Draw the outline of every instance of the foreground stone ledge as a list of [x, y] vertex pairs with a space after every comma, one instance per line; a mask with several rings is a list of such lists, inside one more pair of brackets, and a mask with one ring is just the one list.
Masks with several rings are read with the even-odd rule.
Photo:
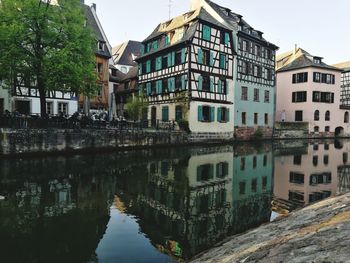
[[234, 236], [226, 240], [214, 248], [196, 257], [192, 262], [216, 262], [245, 262], [311, 262], [350, 262], [350, 193], [345, 195], [328, 199], [294, 212], [285, 217], [240, 235]]

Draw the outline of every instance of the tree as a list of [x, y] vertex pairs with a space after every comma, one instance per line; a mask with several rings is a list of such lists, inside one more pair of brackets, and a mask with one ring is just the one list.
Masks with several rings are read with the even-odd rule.
[[147, 104], [142, 96], [135, 96], [134, 98], [132, 97], [129, 98], [126, 105], [126, 110], [130, 118], [135, 121], [139, 119], [147, 110]]
[[96, 43], [91, 29], [86, 26], [86, 20], [80, 0], [0, 0], [0, 77], [9, 87], [13, 88], [17, 86], [19, 79], [24, 79], [25, 82], [38, 89], [40, 98], [41, 116], [46, 116], [46, 92], [52, 90], [67, 92], [74, 92], [87, 95], [93, 94], [96, 88], [97, 75], [95, 71], [95, 59], [94, 54]]

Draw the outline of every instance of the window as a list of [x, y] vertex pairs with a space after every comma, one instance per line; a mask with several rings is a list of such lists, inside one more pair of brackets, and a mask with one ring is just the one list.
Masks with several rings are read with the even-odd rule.
[[298, 92], [293, 92], [292, 95], [292, 102], [295, 103], [306, 102], [307, 100], [307, 92], [305, 91], [300, 91]]
[[162, 121], [164, 122], [168, 122], [169, 120], [169, 107], [167, 106], [163, 106], [162, 109]]
[[151, 60], [147, 60], [146, 63], [146, 73], [150, 73], [151, 71]]
[[266, 79], [270, 81], [273, 80], [273, 76], [272, 78], [273, 74], [272, 72], [273, 72], [271, 69], [267, 68], [266, 69]]
[[257, 125], [258, 125], [258, 113], [254, 113], [254, 124]]
[[54, 114], [53, 107], [53, 102], [46, 102], [46, 112], [48, 115], [52, 115]]
[[254, 89], [254, 100], [255, 102], [259, 102], [259, 89], [255, 88]]
[[203, 25], [202, 39], [209, 41], [211, 41], [211, 28], [209, 26], [205, 25]]
[[325, 121], [330, 121], [330, 111], [326, 111], [325, 116]]
[[254, 170], [257, 166], [257, 158], [255, 155], [253, 158], [253, 168]]
[[324, 155], [323, 161], [324, 165], [326, 165], [327, 166], [329, 162], [329, 156], [328, 155]]
[[313, 165], [316, 166], [318, 165], [318, 156], [313, 156]]
[[313, 75], [313, 81], [319, 83], [321, 82], [321, 73], [317, 72], [314, 72]]
[[221, 31], [221, 35], [220, 40], [221, 44], [228, 45], [228, 44], [230, 40], [229, 33], [228, 33]]
[[266, 90], [265, 89], [264, 96], [264, 101], [265, 103], [269, 103], [270, 101], [270, 91]]
[[248, 49], [248, 45], [249, 47], [248, 41], [244, 40], [243, 39], [242, 46], [243, 51], [246, 51], [247, 53]]
[[264, 167], [267, 166], [267, 155], [264, 155], [263, 158], [263, 165]]
[[211, 164], [205, 164], [197, 167], [197, 181], [207, 181], [211, 179], [213, 179], [214, 171], [214, 166]]
[[302, 122], [303, 120], [303, 111], [295, 111], [295, 121], [298, 121]]
[[182, 120], [183, 118], [183, 113], [182, 106], [177, 105], [175, 108], [175, 120], [178, 121]]
[[98, 63], [97, 68], [98, 73], [102, 73], [103, 71], [103, 64], [102, 63]]
[[206, 106], [198, 106], [198, 121], [201, 122], [211, 122], [215, 121], [215, 115], [214, 117], [215, 112], [215, 108], [214, 107]]
[[199, 90], [208, 92], [212, 91], [212, 86], [213, 84], [209, 76], [200, 76], [198, 80], [199, 82]]
[[245, 157], [241, 157], [240, 162], [240, 169], [241, 171], [245, 170]]
[[170, 54], [163, 56], [162, 59], [162, 63], [161, 63], [163, 68], [169, 67], [168, 62], [168, 56], [170, 56]]
[[296, 165], [301, 165], [302, 161], [302, 155], [294, 155], [293, 160], [293, 164]]
[[263, 176], [262, 181], [262, 189], [265, 190], [266, 190], [267, 186], [267, 176]]
[[246, 183], [244, 182], [240, 182], [239, 185], [239, 193], [240, 195], [244, 195], [245, 193]]
[[246, 112], [242, 112], [241, 115], [241, 119], [242, 125], [246, 125]]
[[222, 94], [227, 94], [227, 92], [226, 81], [221, 79], [219, 79], [217, 85], [217, 93]]
[[230, 118], [228, 117], [230, 117], [229, 114], [230, 116], [229, 110], [228, 108], [220, 107], [219, 106], [217, 113], [218, 114], [217, 119], [218, 122], [229, 122]]
[[330, 126], [325, 126], [325, 132], [330, 132]]
[[175, 65], [179, 65], [182, 64], [182, 51], [180, 50], [178, 51], [176, 51], [175, 54]]
[[241, 87], [241, 100], [246, 101], [248, 100], [248, 87]]
[[68, 115], [68, 103], [58, 103], [58, 113], [63, 113], [64, 115]]
[[314, 113], [314, 119], [315, 121], [319, 121], [319, 110], [316, 110]]
[[221, 178], [223, 178], [227, 176], [228, 174], [228, 163], [226, 162], [221, 162], [216, 165], [216, 177]]
[[158, 42], [156, 39], [153, 43], [153, 49], [155, 52], [158, 48]]
[[345, 112], [344, 115], [344, 123], [349, 123], [349, 112]]
[[313, 150], [316, 151], [318, 151], [319, 147], [318, 144], [314, 144], [313, 146]]
[[268, 115], [266, 112], [264, 115], [264, 121], [265, 125], [268, 125]]
[[242, 61], [242, 73], [247, 74], [248, 74], [248, 65], [246, 61]]
[[330, 184], [332, 180], [332, 178], [331, 173], [327, 172], [323, 173], [313, 174], [310, 175], [310, 182], [309, 180], [310, 185], [325, 184]]
[[255, 45], [255, 53], [254, 51], [255, 55], [260, 56], [261, 56], [261, 47], [259, 45]]
[[349, 153], [345, 152], [343, 154], [343, 162], [345, 165], [348, 161], [348, 154]]
[[257, 192], [257, 179], [253, 179], [251, 185], [252, 192]]
[[319, 126], [315, 126], [314, 129], [314, 133], [319, 133]]
[[324, 150], [329, 150], [329, 144], [324, 144]]
[[203, 49], [199, 48], [198, 51], [198, 63], [201, 64], [209, 66], [211, 64], [210, 62], [212, 59], [212, 55], [211, 55], [212, 53], [208, 50]]
[[313, 91], [313, 102], [330, 103], [334, 103], [334, 93], [330, 92], [327, 92]]
[[290, 176], [289, 181], [291, 183], [300, 184], [304, 184], [304, 176], [305, 178], [304, 174], [299, 173], [295, 172], [290, 172]]
[[326, 74], [322, 73], [321, 76], [321, 82], [327, 84], [335, 84], [335, 75], [331, 74]]
[[308, 73], [306, 72], [302, 73], [293, 74], [292, 79], [292, 83], [303, 83], [308, 82]]

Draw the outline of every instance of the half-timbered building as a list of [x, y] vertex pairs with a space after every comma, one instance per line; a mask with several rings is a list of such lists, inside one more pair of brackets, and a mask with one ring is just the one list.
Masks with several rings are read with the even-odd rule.
[[139, 85], [147, 98], [149, 103], [148, 117], [153, 125], [161, 123], [188, 121], [190, 131], [194, 133], [209, 133], [215, 136], [219, 133], [233, 137], [233, 68], [232, 33], [230, 29], [219, 22], [214, 18], [203, 8], [198, 9], [187, 13], [160, 24], [149, 37], [143, 41], [143, 55], [137, 59], [139, 66]]
[[209, 13], [232, 31], [232, 37], [234, 52], [236, 53], [234, 67], [234, 118], [235, 134], [237, 138], [249, 137], [255, 134], [258, 129], [266, 136], [272, 136], [272, 130], [274, 124], [275, 98], [275, 53], [278, 48], [276, 45], [270, 43], [263, 37], [263, 33], [250, 26], [239, 14], [232, 12], [229, 8], [221, 6], [209, 0], [191, 0], [191, 9], [195, 10], [202, 6]]

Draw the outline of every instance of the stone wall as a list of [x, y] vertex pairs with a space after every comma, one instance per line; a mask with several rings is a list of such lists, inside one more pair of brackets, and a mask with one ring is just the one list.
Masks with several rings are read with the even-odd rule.
[[271, 139], [273, 135], [273, 129], [270, 127], [258, 126], [254, 126], [256, 127], [236, 127], [235, 130], [235, 139], [242, 140], [261, 139]]

